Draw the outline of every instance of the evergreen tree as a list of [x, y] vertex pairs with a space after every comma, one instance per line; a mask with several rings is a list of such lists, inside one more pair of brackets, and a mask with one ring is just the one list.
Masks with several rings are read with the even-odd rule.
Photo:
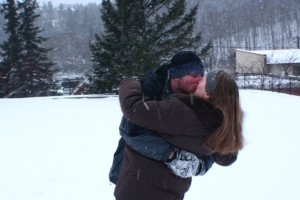
[[[197, 6], [187, 10], [185, 0], [154, 0], [150, 1], [142, 0], [116, 0], [114, 4], [109, 0], [102, 0], [101, 15], [105, 29], [105, 33], [100, 36], [95, 34], [95, 39], [90, 45], [93, 67], [93, 76], [92, 74], [93, 86], [100, 92], [109, 92], [118, 86], [120, 80], [127, 77], [139, 76], [144, 76], [150, 70], [159, 66], [168, 59], [176, 52], [181, 49], [189, 49], [197, 51], [201, 37], [199, 32], [194, 35], [194, 25], [197, 12]], [[204, 48], [206, 52], [210, 47], [210, 43]]]
[[50, 89], [53, 82], [52, 78], [55, 71], [51, 67], [55, 64], [48, 60], [47, 54], [50, 49], [47, 49], [41, 46], [47, 39], [39, 35], [43, 30], [35, 25], [36, 20], [40, 15], [35, 12], [38, 7], [36, 0], [26, 0], [22, 3], [20, 3], [20, 7], [21, 7], [23, 11], [20, 15], [21, 20], [21, 24], [19, 28], [19, 31], [22, 36], [23, 41], [24, 45], [24, 50], [22, 53], [22, 68], [21, 75], [24, 88], [23, 89], [25, 96], [44, 96], [49, 95]]
[[5, 30], [9, 36], [7, 41], [4, 42], [1, 46], [1, 55], [3, 59], [0, 64], [1, 82], [2, 90], [2, 96], [6, 97], [15, 96], [21, 97], [28, 96], [42, 96], [49, 95], [50, 88], [52, 85], [52, 77], [54, 72], [51, 68], [54, 64], [48, 61], [47, 54], [50, 49], [42, 48], [42, 43], [46, 41], [46, 38], [39, 36], [42, 31], [39, 27], [34, 24], [39, 15], [35, 13], [38, 6], [36, 0], [25, 0], [16, 4], [14, 0], [7, 0], [7, 3], [2, 3], [2, 11], [7, 22]]
[[12, 91], [20, 87], [21, 83], [20, 81], [15, 81], [17, 82], [12, 83], [11, 78], [13, 73], [20, 71], [21, 65], [21, 61], [22, 43], [21, 38], [19, 32], [18, 34], [19, 20], [18, 11], [19, 9], [17, 5], [14, 0], [8, 0], [1, 4], [1, 13], [4, 14], [4, 18], [6, 22], [4, 29], [5, 33], [8, 35], [8, 39], [0, 45], [0, 54], [2, 58], [0, 65], [0, 97], [8, 95], [10, 91]]

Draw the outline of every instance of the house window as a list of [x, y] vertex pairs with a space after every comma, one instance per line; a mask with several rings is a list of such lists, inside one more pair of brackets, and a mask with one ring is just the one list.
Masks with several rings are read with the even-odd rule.
[[293, 74], [297, 76], [300, 76], [300, 63], [299, 65], [295, 65], [293, 68]]
[[264, 70], [263, 68], [263, 73], [267, 74], [271, 72], [270, 69], [271, 71], [271, 66], [269, 65], [265, 65]]

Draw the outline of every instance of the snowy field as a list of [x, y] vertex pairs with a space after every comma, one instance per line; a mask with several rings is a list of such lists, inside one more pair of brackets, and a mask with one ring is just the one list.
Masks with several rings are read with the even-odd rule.
[[[119, 137], [118, 130], [121, 114], [117, 96], [103, 98], [40, 98], [6, 99], [0, 99], [0, 200], [114, 200], [113, 191], [115, 186], [108, 181], [108, 174]], [[245, 148], [241, 151], [237, 162], [229, 167], [221, 167], [214, 164], [212, 168], [205, 176], [193, 178], [192, 186], [186, 195], [185, 200], [275, 200], [299, 200], [300, 164], [300, 117], [300, 97], [263, 91], [241, 90], [241, 100], [243, 109], [245, 113], [244, 130], [246, 142]]]

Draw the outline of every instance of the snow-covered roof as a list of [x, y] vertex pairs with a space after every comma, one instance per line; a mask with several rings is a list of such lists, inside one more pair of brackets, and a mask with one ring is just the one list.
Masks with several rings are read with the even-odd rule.
[[267, 64], [279, 64], [296, 63], [300, 63], [300, 49], [291, 49], [273, 50], [255, 50], [251, 51], [238, 49], [237, 50], [256, 54], [265, 55], [267, 59]]

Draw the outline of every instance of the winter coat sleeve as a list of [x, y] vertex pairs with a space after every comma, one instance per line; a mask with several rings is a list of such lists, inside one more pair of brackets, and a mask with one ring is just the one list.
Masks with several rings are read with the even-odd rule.
[[129, 122], [126, 118], [122, 117], [120, 126], [119, 127], [120, 135], [122, 136], [120, 140], [117, 148], [114, 154], [113, 161], [109, 174], [109, 179], [112, 183], [116, 184], [118, 179], [124, 154], [124, 149], [126, 144], [130, 146], [134, 150], [140, 154], [144, 156], [158, 161], [165, 162], [169, 159], [170, 154], [174, 151], [174, 147], [172, 146], [152, 131], [138, 126]]
[[176, 149], [168, 143], [156, 133], [148, 129], [143, 128], [135, 125], [129, 122], [128, 121], [127, 119], [123, 117], [119, 128], [122, 137], [126, 143], [127, 144], [134, 150], [142, 155], [155, 160], [161, 161], [163, 162], [168, 160], [169, 159], [169, 155]]
[[121, 82], [119, 89], [119, 95], [120, 105], [123, 113], [126, 118], [133, 123], [145, 128], [153, 130], [159, 132], [169, 134], [178, 134], [191, 135], [191, 136], [199, 134], [199, 132], [194, 130], [200, 130], [203, 128], [200, 123], [193, 111], [189, 108], [183, 103], [175, 97], [170, 97], [161, 101], [154, 101], [147, 97], [144, 97], [140, 82], [136, 80], [129, 79]]
[[216, 163], [222, 166], [228, 166], [235, 162], [237, 159], [237, 157], [238, 153], [226, 154], [223, 155], [218, 153], [214, 153], [216, 154], [213, 154], [213, 158]]
[[109, 172], [109, 179], [112, 183], [116, 184], [119, 176], [119, 174], [121, 167], [124, 155], [125, 143], [124, 139], [122, 138], [120, 138], [117, 149], [116, 150], [113, 157], [113, 162]]

